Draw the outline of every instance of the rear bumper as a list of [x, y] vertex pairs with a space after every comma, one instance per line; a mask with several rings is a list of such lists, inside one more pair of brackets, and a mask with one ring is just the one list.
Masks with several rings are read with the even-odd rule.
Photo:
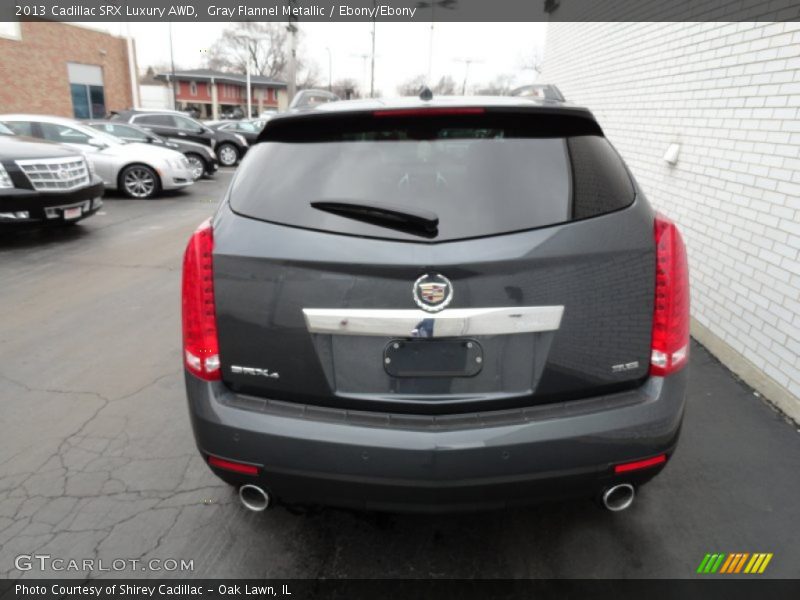
[[186, 384], [193, 427], [200, 453], [259, 466], [257, 477], [213, 470], [231, 484], [258, 483], [281, 501], [396, 511], [435, 512], [497, 508], [552, 498], [594, 495], [615, 482], [643, 483], [659, 472], [662, 466], [615, 476], [612, 465], [674, 451], [678, 438], [685, 400], [686, 369], [667, 378], [651, 378], [639, 389], [608, 396], [514, 410], [447, 416], [409, 416], [336, 410], [236, 395], [220, 382], [206, 383], [186, 373]]

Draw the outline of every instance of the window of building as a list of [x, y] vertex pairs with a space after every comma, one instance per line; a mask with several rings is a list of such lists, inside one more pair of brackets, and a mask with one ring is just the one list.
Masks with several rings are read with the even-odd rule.
[[75, 63], [68, 63], [67, 68], [73, 107], [73, 116], [78, 119], [105, 118], [106, 112], [102, 69], [100, 66]]
[[198, 89], [197, 84], [195, 81], [191, 81], [190, 84], [190, 95], [193, 96], [197, 96], [198, 94]]

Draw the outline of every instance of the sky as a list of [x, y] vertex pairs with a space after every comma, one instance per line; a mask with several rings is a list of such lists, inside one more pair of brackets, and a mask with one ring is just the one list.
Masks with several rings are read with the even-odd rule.
[[[534, 81], [536, 76], [532, 69], [523, 67], [532, 64], [535, 53], [543, 54], [547, 23], [529, 23], [435, 23], [433, 37], [432, 81], [436, 83], [442, 75], [451, 75], [460, 87], [466, 74], [463, 60], [471, 59], [467, 86], [491, 81], [498, 75], [513, 75], [518, 85]], [[301, 53], [317, 63], [321, 86], [327, 85], [329, 66], [327, 47], [330, 51], [333, 80], [353, 78], [362, 83], [362, 89], [369, 89], [369, 60], [361, 57], [370, 53], [372, 23], [301, 23]], [[376, 23], [376, 53], [375, 86], [385, 96], [396, 95], [396, 86], [417, 75], [427, 74], [431, 30], [430, 23]], [[86, 25], [101, 28], [118, 35], [127, 35], [128, 29], [136, 42], [138, 65], [142, 71], [149, 65], [164, 65], [169, 63], [169, 26], [166, 22], [144, 23], [95, 23]], [[183, 68], [197, 68], [203, 66], [204, 53], [231, 23], [195, 23], [173, 23], [173, 44], [176, 66]]]

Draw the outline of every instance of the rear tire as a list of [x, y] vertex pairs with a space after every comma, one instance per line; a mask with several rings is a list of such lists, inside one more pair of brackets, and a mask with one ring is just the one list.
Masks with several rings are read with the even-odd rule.
[[197, 181], [203, 176], [206, 171], [206, 163], [200, 155], [192, 153], [187, 153], [185, 156], [189, 163], [193, 181]]
[[148, 166], [136, 164], [125, 167], [120, 174], [119, 179], [119, 187], [128, 197], [136, 199], [150, 199], [157, 195], [160, 190], [160, 181], [158, 176], [154, 170]]
[[235, 166], [239, 159], [239, 150], [234, 144], [227, 142], [221, 144], [217, 149], [218, 157], [221, 165], [226, 167]]

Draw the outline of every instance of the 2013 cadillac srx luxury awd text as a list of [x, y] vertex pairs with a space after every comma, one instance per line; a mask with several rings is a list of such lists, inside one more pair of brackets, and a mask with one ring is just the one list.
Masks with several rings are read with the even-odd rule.
[[214, 217], [194, 232], [184, 255], [182, 295], [185, 377], [192, 424], [200, 452], [216, 475], [237, 488], [246, 507], [261, 511], [273, 503], [330, 505], [393, 511], [454, 511], [502, 507], [550, 498], [596, 496], [612, 511], [628, 508], [637, 489], [664, 468], [677, 444], [684, 408], [689, 341], [688, 270], [683, 242], [674, 224], [653, 210], [589, 110], [550, 100], [511, 97], [412, 99], [337, 102], [271, 119], [243, 161]]

